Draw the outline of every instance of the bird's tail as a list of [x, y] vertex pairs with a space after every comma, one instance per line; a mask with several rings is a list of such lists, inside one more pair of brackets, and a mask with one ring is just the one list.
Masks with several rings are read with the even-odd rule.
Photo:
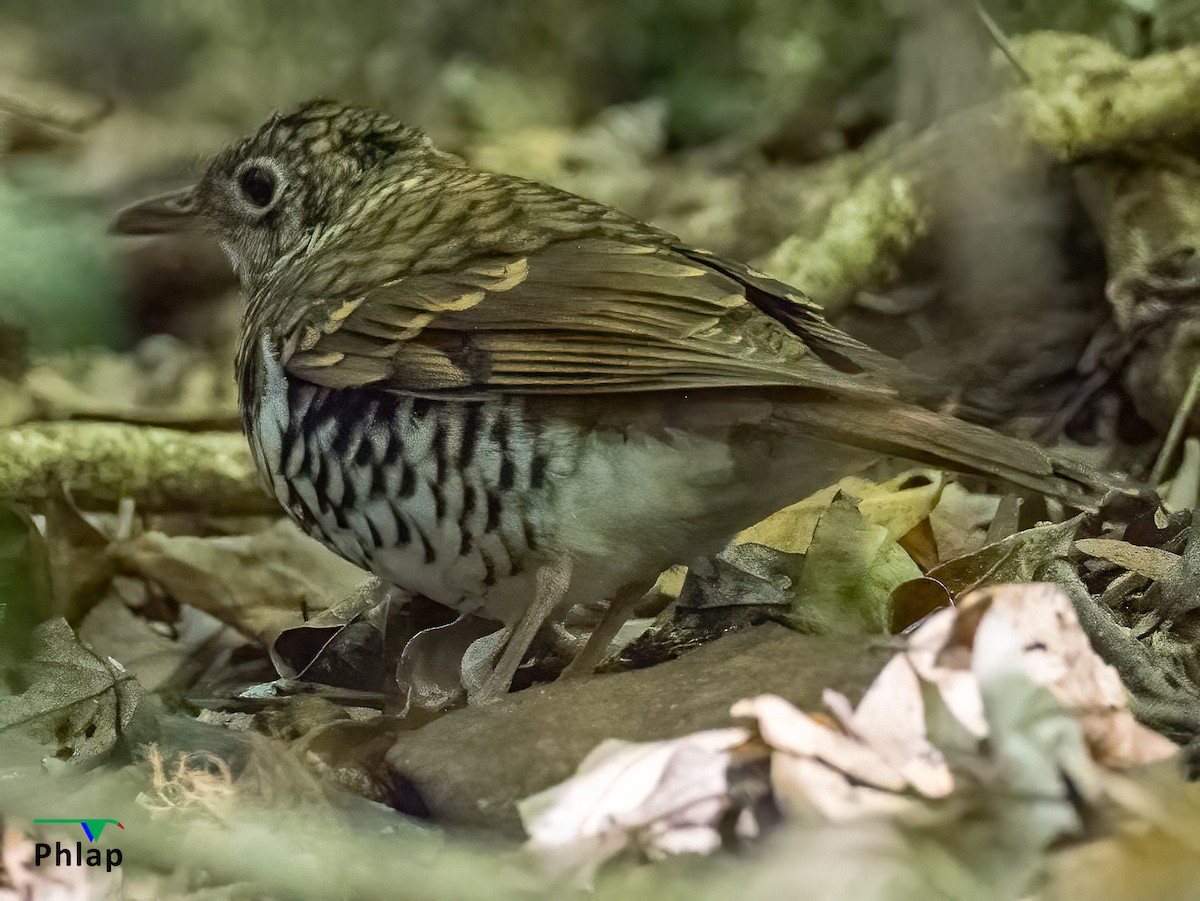
[[1136, 486], [1116, 476], [1106, 474], [1025, 440], [1019, 439], [912, 404], [885, 398], [831, 398], [829, 402], [816, 401], [789, 404], [777, 415], [792, 422], [807, 435], [958, 471], [992, 477], [1048, 495], [1083, 510], [1094, 510], [1109, 491], [1138, 494]]

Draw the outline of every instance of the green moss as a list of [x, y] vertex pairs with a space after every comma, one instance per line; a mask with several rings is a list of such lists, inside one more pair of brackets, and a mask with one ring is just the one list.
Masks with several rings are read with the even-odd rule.
[[930, 214], [912, 181], [887, 166], [845, 186], [845, 194], [830, 207], [823, 221], [814, 223], [784, 241], [759, 263], [764, 270], [787, 283], [799, 286], [834, 315], [851, 302], [858, 290], [881, 290], [898, 275], [899, 266], [915, 243], [928, 232]]

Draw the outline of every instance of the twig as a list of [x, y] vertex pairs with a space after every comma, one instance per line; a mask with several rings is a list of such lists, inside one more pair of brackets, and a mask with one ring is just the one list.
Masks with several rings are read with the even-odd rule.
[[1033, 80], [1030, 74], [1021, 63], [1017, 57], [1008, 38], [1003, 32], [980, 0], [975, 0], [974, 4], [976, 12], [987, 30], [993, 41], [1003, 54], [1016, 70], [1027, 84], [1032, 84]]
[[1174, 455], [1200, 394], [1200, 362], [1193, 369], [1192, 376], [1187, 389], [1177, 408], [1170, 427], [1151, 472], [1149, 481], [1151, 486], [1157, 486], [1163, 481], [1167, 468]]

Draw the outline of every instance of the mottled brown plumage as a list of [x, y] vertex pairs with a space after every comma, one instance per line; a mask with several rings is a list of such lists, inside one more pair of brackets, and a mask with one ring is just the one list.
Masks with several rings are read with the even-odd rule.
[[463, 610], [522, 625], [497, 673], [504, 684], [538, 623], [552, 608], [640, 594], [663, 567], [713, 550], [739, 528], [851, 470], [866, 449], [997, 476], [1081, 504], [1107, 481], [1036, 447], [916, 406], [905, 399], [911, 379], [896, 363], [836, 330], [803, 294], [739, 263], [717, 257], [603, 205], [521, 178], [477, 171], [435, 148], [422, 133], [376, 112], [318, 100], [270, 121], [254, 136], [220, 153], [196, 187], [129, 209], [117, 229], [141, 234], [201, 223], [218, 237], [242, 278], [247, 303], [236, 363], [245, 427], [265, 482], [294, 517], [334, 550], [387, 580]]

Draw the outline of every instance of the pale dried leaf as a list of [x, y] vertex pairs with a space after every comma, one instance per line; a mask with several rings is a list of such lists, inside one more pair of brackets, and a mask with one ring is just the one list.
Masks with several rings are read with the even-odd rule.
[[971, 662], [988, 722], [988, 754], [1004, 768], [1005, 787], [1015, 795], [1005, 812], [1021, 819], [1026, 842], [1032, 835], [1040, 845], [1076, 831], [1082, 826], [1077, 803], [1095, 804], [1100, 797], [1098, 769], [1088, 753], [1077, 714], [1059, 702], [1044, 686], [1038, 685], [1027, 655], [1039, 649], [1026, 644], [1015, 626], [1003, 616], [984, 616], [976, 631]]
[[856, 737], [840, 733], [817, 721], [778, 696], [763, 695], [736, 703], [730, 712], [736, 717], [753, 719], [763, 741], [774, 750], [793, 757], [810, 759], [831, 767], [853, 781], [880, 789], [898, 791], [905, 786], [905, 779], [868, 744]]
[[1177, 554], [1160, 548], [1135, 545], [1119, 540], [1094, 538], [1076, 540], [1075, 545], [1083, 554], [1107, 560], [1125, 569], [1156, 581], [1168, 578], [1179, 566], [1182, 558]]
[[[937, 613], [914, 633], [906, 652], [919, 676], [937, 686], [944, 702], [961, 722], [980, 737], [988, 733], [988, 719], [980, 685], [989, 674], [985, 662], [976, 661], [978, 636], [987, 624], [989, 636], [1004, 622], [1016, 637], [1019, 656], [1012, 662], [1035, 685], [1043, 687], [1079, 719], [1094, 758], [1106, 766], [1121, 767], [1160, 759], [1175, 752], [1175, 745], [1137, 723], [1128, 709], [1128, 696], [1117, 672], [1095, 653], [1068, 597], [1058, 587], [1044, 582], [1022, 585], [1005, 585], [979, 590], [961, 599], [957, 607]], [[991, 653], [990, 645], [983, 645], [983, 651]]]
[[121, 872], [118, 868], [106, 873], [103, 867], [69, 866], [45, 866], [35, 863], [35, 841], [13, 828], [6, 828], [0, 836], [0, 899], [29, 899], [39, 901], [114, 901], [123, 897]]
[[781, 753], [773, 755], [771, 762], [771, 785], [776, 798], [785, 812], [801, 818], [806, 809], [815, 810], [832, 822], [843, 823], [869, 816], [895, 816], [913, 808], [914, 801], [904, 795], [857, 783], [838, 768], [812, 758]]
[[896, 655], [882, 670], [851, 714], [847, 716], [850, 706], [845, 698], [827, 690], [825, 698], [827, 706], [837, 715], [847, 732], [871, 743], [875, 751], [902, 775], [906, 782], [925, 797], [944, 797], [953, 790], [953, 779], [942, 753], [928, 741], [922, 683], [906, 655]]
[[163, 622], [153, 622], [137, 614], [114, 592], [94, 607], [78, 627], [80, 639], [120, 661], [147, 691], [155, 691], [167, 685], [183, 671], [195, 666], [207, 656], [215, 654], [218, 648], [230, 649], [244, 643], [245, 639], [213, 617], [186, 605], [180, 608], [177, 617], [168, 628]]
[[[762, 696], [736, 703], [732, 714], [753, 719], [762, 741], [772, 749], [772, 783], [778, 801], [791, 811], [808, 807], [835, 821], [901, 810], [916, 797], [941, 798], [952, 794], [956, 783], [942, 751], [929, 736], [931, 718], [945, 710], [955, 727], [939, 726], [937, 741], [961, 733], [965, 749], [986, 738], [988, 756], [1004, 762], [1006, 786], [1018, 796], [1047, 798], [1043, 809], [1018, 810], [1025, 801], [1015, 801], [1007, 815], [1028, 819], [1042, 845], [1078, 826], [1078, 814], [1067, 799], [1064, 773], [1082, 798], [1095, 799], [1099, 794], [1096, 763], [1114, 768], [1160, 759], [1174, 752], [1173, 744], [1133, 721], [1119, 676], [1094, 653], [1066, 595], [1054, 585], [1004, 585], [971, 593], [956, 607], [936, 612], [914, 631], [905, 650], [888, 661], [855, 710], [843, 695], [826, 691], [825, 701], [842, 728], [834, 729], [775, 696]], [[930, 708], [929, 688], [939, 705]]]
[[630, 845], [655, 858], [677, 852], [708, 853], [720, 846], [719, 820], [731, 805], [728, 795], [728, 771], [733, 750], [749, 741], [750, 732], [736, 727], [696, 733], [682, 738], [650, 743], [631, 743], [612, 739], [601, 744], [582, 762], [573, 778], [518, 803], [518, 809], [529, 837], [526, 847], [550, 870], [587, 880], [598, 866]]

